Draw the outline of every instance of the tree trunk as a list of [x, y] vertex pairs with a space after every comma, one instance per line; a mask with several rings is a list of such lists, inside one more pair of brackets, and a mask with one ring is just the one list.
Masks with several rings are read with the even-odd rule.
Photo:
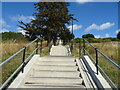
[[56, 45], [56, 41], [58, 40], [54, 39], [53, 38], [53, 43], [55, 47]]
[[50, 42], [49, 41], [48, 39], [47, 41], [47, 47], [48, 47]]

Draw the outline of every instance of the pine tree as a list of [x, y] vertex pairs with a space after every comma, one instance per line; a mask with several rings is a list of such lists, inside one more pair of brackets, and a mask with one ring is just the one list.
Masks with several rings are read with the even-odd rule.
[[120, 30], [117, 35], [117, 38], [120, 39]]
[[[69, 6], [69, 3], [65, 2], [39, 2], [34, 4], [35, 6], [36, 12], [34, 12], [35, 19], [31, 21], [32, 22], [26, 24], [22, 22], [20, 22], [21, 24], [25, 26], [26, 27], [19, 26], [22, 28], [27, 31], [28, 31], [29, 34], [34, 35], [39, 35], [44, 38], [44, 39], [48, 41], [48, 45], [53, 39], [53, 41], [55, 45], [58, 35], [59, 37], [65, 33], [66, 33], [66, 29], [69, 33], [71, 32], [67, 30], [66, 24], [70, 24], [71, 19], [73, 19], [73, 14], [69, 14], [69, 11], [67, 7]], [[71, 37], [70, 35], [69, 37]]]
[[40, 28], [46, 27], [43, 30], [42, 28], [43, 32], [42, 34], [44, 34], [44, 35], [48, 41], [48, 44], [52, 39], [54, 43], [56, 42], [57, 38], [57, 36], [59, 36], [61, 32], [65, 31], [66, 27], [65, 24], [70, 24], [71, 17], [73, 16], [72, 14], [68, 14], [69, 10], [68, 10], [67, 6], [69, 6], [69, 3], [63, 2], [37, 2], [39, 3], [35, 3], [35, 7], [37, 11], [37, 12], [33, 14], [36, 16], [36, 19], [32, 21], [34, 23], [40, 26]]

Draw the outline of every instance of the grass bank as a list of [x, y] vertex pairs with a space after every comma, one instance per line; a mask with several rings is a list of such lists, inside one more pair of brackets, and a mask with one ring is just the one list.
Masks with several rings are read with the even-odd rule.
[[[120, 53], [118, 49], [119, 48], [118, 45], [120, 45], [120, 42], [102, 42], [100, 43], [92, 43], [92, 45], [99, 49], [99, 50], [115, 62], [119, 65], [120, 65], [119, 61], [120, 59], [120, 55], [119, 57]], [[119, 73], [120, 71], [112, 64], [105, 58], [100, 54], [98, 54], [99, 58], [98, 61], [100, 62], [98, 62], [100, 67], [101, 67], [110, 78], [116, 85], [116, 86], [120, 88], [119, 83], [120, 85], [119, 81], [118, 77], [119, 79]], [[74, 45], [72, 55], [78, 57], [79, 57], [79, 45], [78, 43], [74, 43], [73, 47]], [[86, 48], [90, 55], [95, 59], [95, 51], [90, 45], [86, 44]]]
[[[17, 42], [8, 41], [4, 41], [6, 42], [2, 42], [2, 61], [1, 59], [2, 63], [4, 61], [12, 55], [18, 51], [25, 46], [31, 42], [27, 41], [20, 41], [16, 43]], [[2, 80], [1, 78], [2, 82], [1, 80], [2, 83], [6, 81], [9, 76], [19, 67], [22, 62], [22, 59], [23, 51], [21, 52], [13, 58], [8, 62], [2, 66], [2, 75], [1, 73]], [[35, 51], [36, 45], [36, 43], [34, 43], [32, 44], [26, 48], [26, 54], [25, 58], [26, 58], [31, 54], [34, 49]], [[46, 41], [44, 41], [42, 46], [43, 46], [42, 52], [42, 56], [44, 56], [48, 54], [49, 52], [48, 51], [48, 47], [46, 47]], [[40, 50], [38, 50], [38, 55], [40, 52]]]

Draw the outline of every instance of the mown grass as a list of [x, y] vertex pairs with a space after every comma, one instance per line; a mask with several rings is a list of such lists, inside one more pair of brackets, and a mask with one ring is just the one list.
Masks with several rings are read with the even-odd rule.
[[[2, 73], [1, 71], [2, 74], [0, 74], [2, 78], [1, 81], [2, 79], [1, 83], [2, 82], [1, 84], [5, 82], [8, 78], [8, 76], [9, 78], [11, 74], [19, 67], [22, 62], [23, 51], [21, 52], [13, 58], [8, 62], [2, 66], [2, 68], [0, 68], [1, 69], [2, 69]], [[5, 41], [7, 42], [2, 42], [2, 61], [1, 59], [2, 62], [18, 51], [25, 46], [31, 42], [25, 41], [14, 42], [10, 41]], [[26, 54], [25, 59], [31, 54], [34, 49], [35, 51], [36, 45], [36, 43], [34, 43], [32, 44], [26, 48]], [[48, 47], [46, 47], [46, 42], [44, 41], [42, 46], [43, 46], [42, 52], [42, 56], [46, 55], [50, 52], [48, 52]], [[40, 54], [40, 49], [38, 49], [38, 54]]]
[[[103, 42], [99, 43], [91, 43], [103, 53], [111, 59], [116, 63], [119, 65], [120, 65], [119, 60], [120, 60], [120, 56], [119, 56], [120, 54], [118, 48], [119, 48], [118, 46], [120, 43], [120, 42], [106, 42], [102, 43]], [[118, 68], [117, 68], [104, 57], [99, 53], [98, 54], [99, 65], [110, 78], [116, 85], [119, 89], [120, 88], [119, 77], [119, 72], [120, 72]], [[95, 51], [90, 45], [86, 44], [86, 49], [89, 53], [94, 59], [94, 61], [96, 57], [95, 56]], [[72, 54], [73, 55], [77, 57], [79, 57], [79, 44], [74, 43], [74, 46]]]

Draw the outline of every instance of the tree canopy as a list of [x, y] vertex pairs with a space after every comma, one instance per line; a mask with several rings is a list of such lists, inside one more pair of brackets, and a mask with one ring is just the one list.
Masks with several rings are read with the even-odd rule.
[[95, 38], [93, 34], [86, 34], [81, 37], [83, 38]]
[[22, 25], [17, 25], [27, 31], [26, 33], [30, 35], [30, 36], [34, 35], [35, 36], [39, 36], [43, 38], [48, 41], [49, 44], [53, 39], [54, 45], [57, 39], [57, 37], [60, 37], [60, 39], [68, 40], [72, 40], [70, 39], [74, 38], [74, 34], [73, 36], [68, 29], [67, 30], [66, 24], [70, 25], [71, 24], [71, 20], [77, 20], [73, 18], [73, 14], [69, 14], [69, 11], [67, 7], [69, 6], [69, 3], [65, 2], [39, 2], [34, 4], [35, 6], [36, 11], [35, 11], [33, 15], [35, 16], [35, 19], [33, 20], [29, 23], [25, 23], [21, 21], [18, 22], [23, 25], [21, 26]]
[[120, 30], [117, 35], [117, 38], [120, 39]]

